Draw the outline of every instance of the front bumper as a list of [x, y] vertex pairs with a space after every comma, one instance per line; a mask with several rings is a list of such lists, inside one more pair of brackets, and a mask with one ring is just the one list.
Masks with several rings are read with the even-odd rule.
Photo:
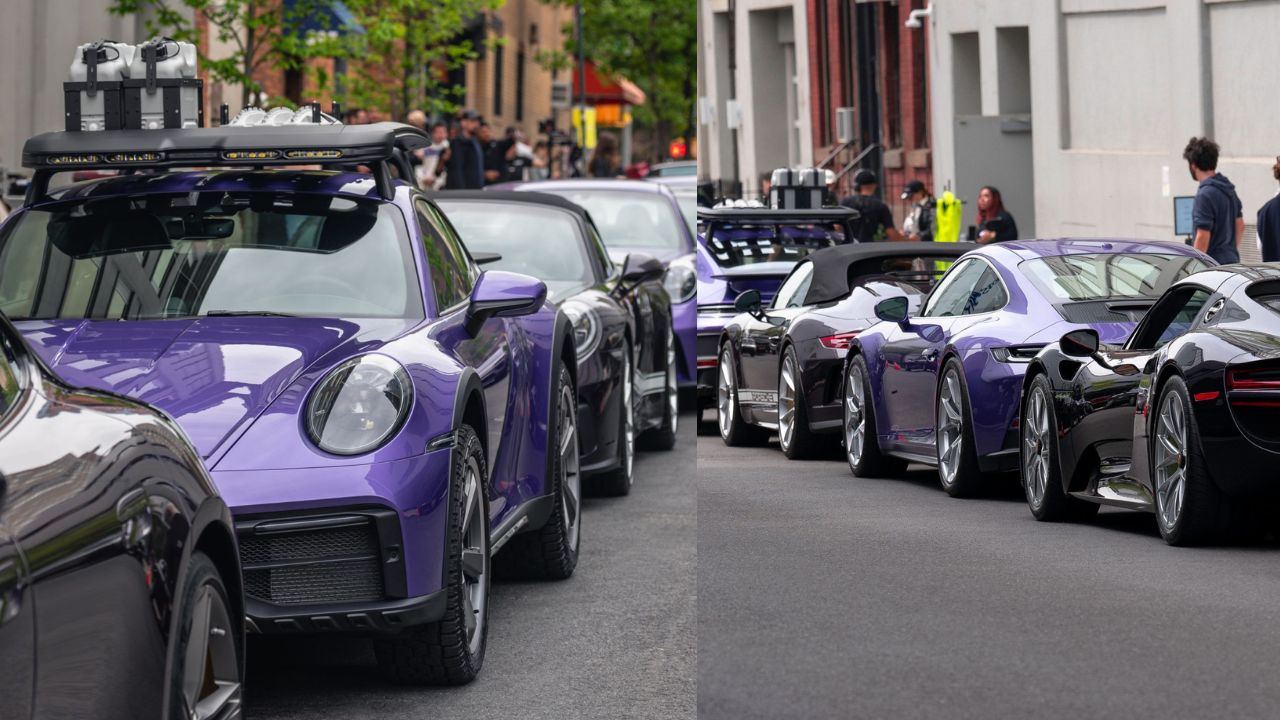
[[431, 599], [443, 589], [451, 449], [445, 448], [416, 457], [384, 463], [317, 468], [252, 471], [213, 471], [212, 476], [235, 518], [244, 578], [247, 616], [260, 632], [376, 631], [433, 621], [437, 600]]

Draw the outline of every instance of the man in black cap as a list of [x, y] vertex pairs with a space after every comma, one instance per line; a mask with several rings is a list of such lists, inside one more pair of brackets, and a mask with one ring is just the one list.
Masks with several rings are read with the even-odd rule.
[[904, 236], [896, 229], [890, 209], [876, 194], [878, 187], [878, 180], [874, 172], [862, 168], [854, 176], [855, 195], [841, 199], [840, 205], [858, 210], [861, 216], [852, 223], [856, 242], [871, 242], [887, 239], [895, 241], [905, 240]]
[[932, 241], [933, 237], [936, 215], [936, 201], [920, 180], [911, 180], [906, 185], [901, 195], [901, 199], [911, 201], [912, 205], [911, 213], [904, 222], [903, 233], [908, 240], [921, 241]]
[[460, 114], [460, 133], [455, 139], [451, 140], [445, 160], [447, 170], [445, 189], [481, 189], [484, 185], [484, 167], [485, 153], [475, 135], [480, 123], [480, 115], [474, 110], [467, 109]]

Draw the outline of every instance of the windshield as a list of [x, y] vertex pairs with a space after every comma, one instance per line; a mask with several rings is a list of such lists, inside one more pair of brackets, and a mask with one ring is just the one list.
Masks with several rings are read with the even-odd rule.
[[1183, 255], [1147, 253], [1127, 254], [1088, 254], [1047, 257], [1022, 262], [1021, 267], [1040, 291], [1052, 302], [1082, 301], [1121, 298], [1156, 298], [1176, 281], [1208, 267], [1200, 259]]
[[8, 226], [0, 243], [0, 309], [14, 319], [159, 319], [225, 314], [273, 314], [330, 317], [422, 317], [423, 309], [402, 215], [394, 206], [377, 202], [319, 195], [208, 192], [73, 200], [33, 209]]
[[573, 215], [564, 210], [521, 202], [492, 202], [451, 200], [445, 195], [437, 197], [437, 202], [472, 253], [498, 253], [502, 259], [484, 265], [485, 269], [494, 269], [527, 274], [542, 280], [547, 286], [549, 295], [555, 297], [593, 284], [593, 274]]
[[805, 223], [770, 224], [738, 223], [715, 223], [710, 226], [706, 238], [707, 248], [722, 268], [772, 262], [796, 262], [818, 250], [844, 242], [845, 236], [842, 226], [836, 223]]
[[681, 225], [683, 220], [665, 195], [646, 192], [607, 190], [569, 190], [537, 187], [539, 191], [557, 194], [586, 209], [596, 224], [606, 245], [610, 247], [628, 247], [678, 249], [685, 247]]
[[682, 214], [691, 234], [697, 234], [697, 216], [696, 189], [691, 188], [687, 190], [674, 191]]

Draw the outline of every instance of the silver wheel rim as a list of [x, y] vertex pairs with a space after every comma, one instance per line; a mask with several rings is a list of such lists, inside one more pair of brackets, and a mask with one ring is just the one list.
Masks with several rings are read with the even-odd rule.
[[580, 459], [576, 426], [577, 417], [576, 406], [571, 388], [566, 385], [561, 388], [560, 401], [561, 410], [558, 429], [560, 461], [560, 472], [559, 483], [561, 491], [562, 509], [569, 548], [578, 549], [581, 494]]
[[622, 466], [626, 476], [628, 485], [632, 485], [635, 445], [633, 372], [629, 353], [624, 359], [622, 378], [622, 406], [620, 410], [623, 416], [622, 441]]
[[864, 377], [861, 367], [852, 363], [846, 379], [844, 397], [844, 426], [846, 451], [851, 465], [859, 464], [864, 451], [866, 421], [865, 416]]
[[795, 370], [790, 354], [786, 354], [784, 358], [780, 374], [778, 401], [779, 438], [781, 447], [785, 450], [790, 448], [795, 429], [794, 425], [796, 400], [795, 383]]
[[465, 461], [463, 480], [463, 494], [465, 499], [462, 536], [464, 543], [461, 560], [463, 583], [462, 599], [468, 647], [472, 654], [478, 652], [487, 616], [487, 577], [490, 563], [488, 541], [485, 525], [489, 522], [484, 513], [481, 495], [483, 484], [478, 462], [474, 456], [468, 456]]
[[1052, 440], [1049, 431], [1048, 404], [1042, 389], [1038, 387], [1033, 389], [1027, 403], [1024, 433], [1022, 468], [1023, 482], [1028, 501], [1033, 509], [1039, 509], [1043, 504], [1048, 486], [1050, 457], [1049, 444]]
[[1160, 410], [1155, 437], [1155, 499], [1158, 519], [1166, 532], [1173, 530], [1178, 522], [1184, 502], [1187, 466], [1187, 433], [1185, 411], [1180, 397], [1170, 392]]
[[671, 432], [675, 433], [677, 429], [678, 413], [678, 384], [676, 368], [676, 354], [673, 331], [669, 325], [667, 341], [667, 389], [667, 411], [669, 415]]
[[945, 375], [939, 398], [938, 409], [937, 444], [938, 467], [941, 482], [948, 487], [954, 482], [960, 464], [963, 438], [963, 419], [961, 393], [958, 376], [953, 372], [949, 372]]
[[719, 430], [722, 438], [727, 439], [730, 433], [736, 404], [731, 352], [728, 346], [726, 346], [719, 363], [719, 374], [717, 390], [718, 400], [718, 420]]
[[236, 639], [228, 610], [222, 596], [210, 585], [204, 584], [195, 596], [190, 634], [185, 645], [184, 673], [182, 687], [186, 716], [194, 720], [216, 717], [230, 708], [240, 704], [241, 698], [240, 666], [236, 649]]

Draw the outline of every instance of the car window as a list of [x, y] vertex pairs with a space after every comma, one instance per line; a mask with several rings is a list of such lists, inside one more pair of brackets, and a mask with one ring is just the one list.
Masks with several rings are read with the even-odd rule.
[[813, 278], [813, 263], [806, 262], [801, 265], [791, 274], [780, 288], [774, 299], [772, 307], [776, 309], [781, 309], [802, 306]]
[[613, 247], [632, 247], [674, 249], [685, 248], [684, 219], [665, 194], [620, 190], [586, 189], [562, 189], [554, 186], [537, 190], [559, 195], [586, 209], [596, 223], [606, 245]]
[[1212, 295], [1207, 289], [1191, 286], [1168, 294], [1156, 303], [1141, 322], [1129, 345], [1129, 349], [1151, 350], [1158, 349], [1189, 330]]
[[974, 259], [963, 261], [946, 275], [929, 298], [922, 316], [933, 317], [945, 317], [983, 313], [998, 310], [1007, 303], [1008, 297], [996, 272], [984, 262]]
[[1154, 253], [1109, 253], [1053, 256], [1031, 259], [1022, 263], [1020, 269], [1052, 303], [1121, 298], [1155, 298], [1177, 281], [1208, 266], [1199, 258], [1182, 255]]
[[467, 299], [478, 274], [451, 227], [431, 204], [420, 199], [415, 202], [416, 213], [422, 233], [438, 312], [442, 312], [459, 304]]
[[613, 275], [614, 271], [614, 264], [608, 253], [604, 242], [593, 221], [589, 220], [586, 224], [588, 240], [598, 251], [599, 258], [602, 265], [603, 277], [609, 277]]

